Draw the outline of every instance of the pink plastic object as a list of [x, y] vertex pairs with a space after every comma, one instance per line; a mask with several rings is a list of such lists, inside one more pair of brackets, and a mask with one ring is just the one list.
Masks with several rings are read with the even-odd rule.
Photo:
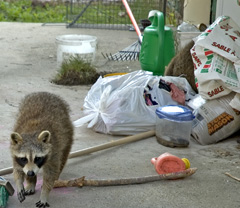
[[165, 153], [157, 157], [151, 159], [151, 163], [155, 166], [155, 169], [158, 174], [162, 174], [171, 173], [182, 171], [186, 169], [186, 166], [182, 159], [169, 153]]

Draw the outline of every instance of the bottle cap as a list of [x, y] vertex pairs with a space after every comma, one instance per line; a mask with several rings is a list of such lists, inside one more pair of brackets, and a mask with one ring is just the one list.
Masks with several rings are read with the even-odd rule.
[[186, 158], [182, 158], [182, 160], [185, 164], [186, 165], [186, 169], [189, 169], [190, 167], [190, 161]]

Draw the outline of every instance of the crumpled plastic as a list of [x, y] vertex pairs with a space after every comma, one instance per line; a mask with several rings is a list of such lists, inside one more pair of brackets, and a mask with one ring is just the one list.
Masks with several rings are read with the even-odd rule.
[[[89, 128], [91, 128], [95, 131], [107, 134], [122, 135], [131, 135], [155, 129], [156, 121], [156, 116], [155, 111], [157, 107], [165, 105], [178, 105], [178, 103], [172, 99], [170, 93], [167, 91], [158, 87], [160, 78], [165, 80], [174, 84], [185, 92], [186, 100], [190, 100], [195, 94], [191, 87], [185, 78], [175, 77], [167, 77], [153, 76], [151, 72], [139, 70], [120, 76], [99, 77], [99, 78], [89, 91], [84, 101], [84, 105], [83, 105], [85, 116], [75, 121], [74, 124], [76, 127], [81, 126], [87, 123]], [[148, 86], [152, 89], [151, 94], [152, 100], [158, 104], [156, 105], [147, 105], [144, 96], [144, 92]]]

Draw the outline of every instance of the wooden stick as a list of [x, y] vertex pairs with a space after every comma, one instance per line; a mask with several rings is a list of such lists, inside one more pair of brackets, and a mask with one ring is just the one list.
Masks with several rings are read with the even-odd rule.
[[112, 147], [128, 143], [137, 141], [148, 138], [156, 135], [154, 130], [146, 132], [142, 133], [141, 133], [134, 135], [125, 137], [125, 138], [103, 144], [93, 147], [92, 147], [78, 151], [72, 152], [70, 153], [69, 158], [79, 157], [80, 156], [88, 154], [95, 152]]
[[[111, 142], [110, 142], [96, 146], [73, 152], [70, 153], [68, 159], [73, 158], [88, 154], [102, 150], [112, 147], [137, 141], [148, 138], [156, 135], [154, 130], [146, 132], [134, 135], [125, 137], [121, 139]], [[13, 168], [11, 167], [3, 169], [0, 170], [0, 176], [10, 174], [13, 172]]]
[[149, 176], [147, 176], [134, 178], [116, 179], [85, 179], [85, 177], [83, 177], [71, 180], [61, 180], [55, 181], [54, 188], [67, 187], [72, 187], [93, 186], [107, 186], [122, 185], [126, 185], [139, 184], [157, 181], [162, 180], [177, 179], [184, 178], [193, 174], [197, 171], [197, 168], [190, 168], [188, 169], [183, 171], [172, 173]]
[[234, 176], [227, 172], [224, 174], [238, 181], [239, 182], [240, 182], [240, 178], [238, 178]]
[[0, 170], [0, 176], [7, 175], [7, 174], [11, 174], [13, 171], [13, 167], [8, 167], [10, 168], [5, 168]]

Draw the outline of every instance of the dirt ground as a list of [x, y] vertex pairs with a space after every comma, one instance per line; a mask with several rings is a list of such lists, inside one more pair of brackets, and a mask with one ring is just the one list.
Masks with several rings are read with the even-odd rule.
[[[189, 159], [192, 167], [198, 167], [197, 172], [190, 177], [180, 180], [154, 182], [140, 185], [100, 187], [67, 188], [55, 189], [51, 192], [49, 202], [52, 207], [69, 207], [104, 208], [108, 207], [117, 208], [127, 207], [132, 208], [145, 208], [154, 207], [165, 208], [169, 207], [174, 208], [190, 207], [199, 208], [224, 208], [228, 207], [235, 208], [240, 207], [240, 199], [239, 194], [240, 186], [239, 182], [225, 175], [226, 171], [240, 178], [240, 148], [236, 140], [240, 137], [236, 134], [230, 138], [214, 145], [202, 146], [191, 140], [189, 148], [169, 148], [159, 145], [154, 137], [140, 141], [69, 160], [62, 174], [60, 179], [70, 179], [85, 176], [89, 178], [107, 179], [112, 178], [122, 178], [152, 175], [156, 173], [150, 161], [152, 157], [156, 157], [165, 152], [169, 152], [180, 157], [185, 157]], [[51, 25], [43, 26], [39, 24], [11, 23], [0, 22], [0, 130], [0, 169], [12, 166], [9, 148], [9, 136], [12, 131], [16, 113], [20, 101], [26, 94], [37, 91], [48, 91], [62, 96], [70, 105], [72, 122], [84, 115], [82, 109], [84, 99], [91, 86], [61, 86], [52, 84], [50, 80], [57, 73], [56, 58], [57, 46], [55, 42], [56, 36], [67, 34], [84, 34], [97, 36], [98, 44], [95, 65], [99, 71], [120, 72], [128, 72], [140, 69], [139, 62], [109, 62], [102, 57], [101, 52], [108, 53], [114, 53], [136, 41], [137, 37], [135, 32], [85, 29], [68, 29], [64, 26]], [[75, 128], [74, 144], [71, 151], [79, 150], [107, 142], [117, 140], [123, 137], [100, 134], [93, 131], [85, 126]], [[29, 207], [34, 207], [34, 203], [39, 200], [42, 179], [40, 174], [35, 195], [28, 197], [21, 205], [16, 195], [9, 198], [8, 207], [14, 208]], [[10, 174], [5, 176], [15, 187], [12, 174]]]

